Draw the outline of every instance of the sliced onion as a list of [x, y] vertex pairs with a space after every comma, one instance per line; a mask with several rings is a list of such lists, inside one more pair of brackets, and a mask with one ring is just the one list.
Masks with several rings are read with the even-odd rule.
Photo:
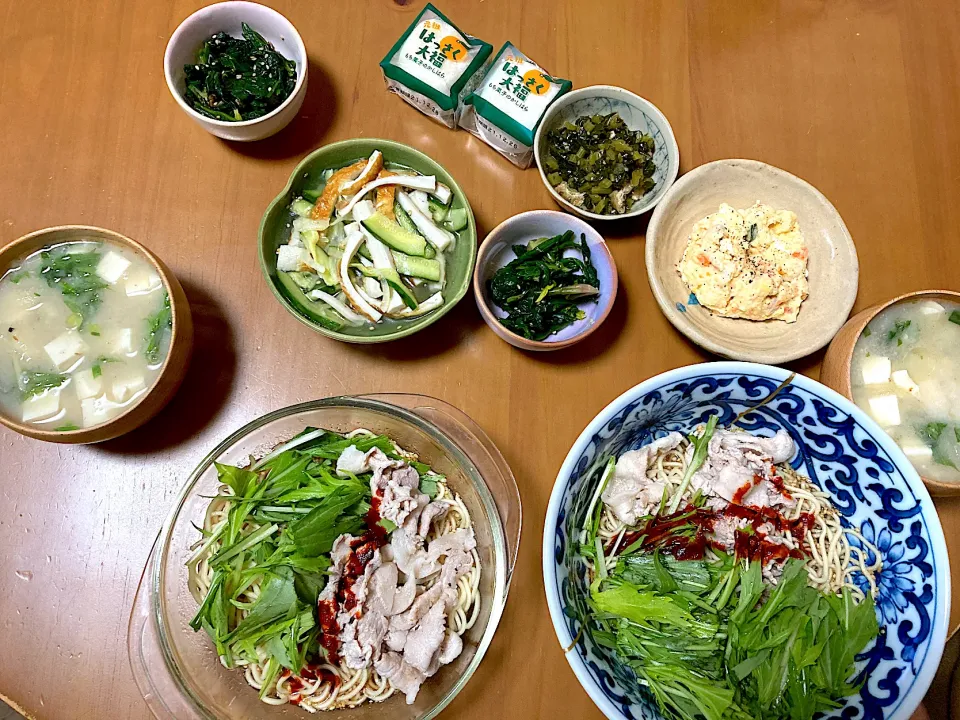
[[315, 300], [319, 300], [324, 302], [331, 306], [336, 312], [342, 316], [347, 323], [352, 326], [358, 326], [363, 325], [365, 321], [363, 317], [351, 309], [347, 304], [335, 297], [321, 290], [313, 290], [308, 293], [308, 297]]
[[374, 307], [352, 283], [349, 273], [349, 265], [365, 238], [361, 231], [347, 234], [346, 246], [338, 266], [338, 271], [341, 288], [349, 301], [360, 313], [374, 322], [379, 322], [382, 317], [382, 313]]

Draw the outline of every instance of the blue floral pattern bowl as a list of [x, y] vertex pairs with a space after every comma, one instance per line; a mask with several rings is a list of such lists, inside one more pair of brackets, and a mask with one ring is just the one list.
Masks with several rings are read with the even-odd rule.
[[906, 720], [921, 701], [937, 669], [946, 638], [950, 599], [949, 565], [942, 528], [929, 495], [909, 461], [882, 429], [849, 401], [819, 383], [799, 375], [767, 404], [757, 408], [790, 374], [784, 369], [750, 363], [718, 362], [680, 368], [649, 379], [612, 401], [587, 427], [574, 444], [560, 470], [549, 502], [543, 540], [543, 570], [549, 609], [561, 646], [569, 647], [578, 639], [566, 656], [582, 686], [610, 720], [660, 720], [661, 715], [630, 669], [580, 630], [588, 593], [585, 565], [574, 543], [600, 471], [608, 458], [640, 446], [671, 431], [689, 432], [711, 414], [719, 413], [720, 425], [730, 424], [742, 411], [755, 407], [736, 424], [751, 433], [770, 436], [782, 428], [789, 432], [800, 448], [790, 464], [831, 495], [844, 520], [875, 545], [883, 560], [877, 604], [881, 635], [862, 655], [858, 666], [867, 678], [858, 696], [848, 697], [845, 706], [826, 716], [848, 720]]

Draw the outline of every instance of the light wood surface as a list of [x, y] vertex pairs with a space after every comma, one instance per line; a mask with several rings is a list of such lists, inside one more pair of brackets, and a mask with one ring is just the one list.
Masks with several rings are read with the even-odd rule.
[[[630, 386], [661, 371], [709, 358], [673, 331], [652, 298], [643, 265], [643, 221], [604, 227], [620, 270], [621, 292], [608, 322], [585, 342], [559, 353], [526, 356], [497, 338], [481, 320], [471, 297], [422, 335], [386, 346], [352, 347], [322, 338], [289, 317], [271, 295], [257, 267], [256, 236], [260, 216], [300, 157], [324, 142], [361, 135], [392, 138], [422, 149], [450, 170], [469, 195], [482, 235], [512, 213], [553, 206], [535, 171], [519, 171], [467, 133], [445, 130], [385, 92], [377, 63], [424, 3], [401, 6], [391, 0], [270, 0], [299, 28], [311, 56], [310, 85], [301, 116], [279, 137], [247, 147], [220, 142], [192, 123], [169, 96], [162, 77], [163, 45], [179, 21], [199, 6], [197, 0], [0, 0], [0, 240], [6, 242], [39, 227], [79, 222], [112, 228], [150, 246], [180, 278], [192, 303], [197, 338], [193, 363], [179, 395], [157, 418], [127, 437], [96, 447], [57, 447], [0, 430], [0, 692], [36, 718], [149, 718], [128, 668], [124, 636], [130, 604], [151, 544], [173, 498], [192, 466], [224, 435], [263, 413], [297, 401], [344, 393], [407, 391], [437, 395], [469, 413], [499, 445], [518, 477], [525, 510], [523, 541], [513, 589], [500, 630], [480, 670], [446, 713], [451, 717], [601, 717], [567, 666], [548, 619], [540, 571], [541, 527], [554, 476], [576, 435], [604, 404]], [[858, 245], [862, 275], [857, 310], [913, 288], [960, 288], [960, 255], [955, 230], [960, 224], [960, 6], [950, 0], [919, 3], [893, 0], [756, 2], [523, 0], [440, 1], [461, 28], [498, 46], [508, 39], [576, 87], [600, 83], [619, 84], [657, 103], [675, 127], [683, 170], [723, 157], [757, 158], [814, 183], [837, 206]], [[938, 501], [949, 539], [957, 549], [960, 501]], [[816, 378], [819, 354], [791, 366]]]

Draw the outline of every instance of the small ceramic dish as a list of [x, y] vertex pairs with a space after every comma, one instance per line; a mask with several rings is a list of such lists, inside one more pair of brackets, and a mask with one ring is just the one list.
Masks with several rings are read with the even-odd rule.
[[[598, 85], [575, 90], [560, 97], [546, 112], [537, 130], [534, 145], [536, 162], [542, 181], [556, 202], [565, 209], [581, 217], [596, 220], [614, 220], [636, 217], [654, 208], [677, 178], [679, 170], [679, 149], [670, 124], [665, 115], [649, 101], [623, 88], [606, 85]], [[562, 197], [548, 181], [541, 157], [544, 151], [548, 131], [568, 121], [573, 122], [584, 115], [607, 114], [617, 112], [630, 130], [640, 130], [651, 136], [655, 143], [653, 160], [656, 166], [654, 176], [655, 186], [631, 207], [628, 212], [616, 215], [606, 215], [590, 212], [577, 207]]]
[[106, 441], [132, 431], [154, 417], [172, 398], [181, 384], [186, 372], [193, 346], [193, 327], [190, 307], [181, 285], [163, 262], [143, 245], [114, 231], [90, 226], [71, 225], [48, 228], [33, 232], [22, 237], [0, 250], [0, 276], [28, 256], [50, 246], [84, 240], [100, 240], [126, 248], [147, 260], [159, 276], [169, 296], [172, 320], [169, 351], [153, 383], [141, 397], [118, 415], [101, 424], [73, 430], [55, 430], [17, 420], [0, 412], [0, 423], [21, 434], [38, 440], [68, 444], [86, 444]]
[[[854, 349], [864, 329], [882, 312], [892, 306], [905, 301], [928, 300], [944, 300], [960, 304], [960, 292], [945, 290], [926, 290], [908, 293], [874, 305], [860, 312], [847, 321], [833, 339], [824, 357], [821, 369], [821, 381], [853, 402], [851, 371]], [[937, 496], [953, 496], [960, 495], [960, 484], [937, 480], [920, 475], [931, 495]]]
[[[859, 268], [855, 245], [838, 211], [816, 188], [794, 175], [755, 160], [731, 159], [707, 163], [682, 176], [669, 190], [653, 214], [646, 235], [646, 267], [651, 290], [668, 320], [692, 341], [714, 353], [727, 358], [777, 364], [803, 357], [828, 344], [849, 315], [857, 296]], [[698, 305], [677, 269], [695, 222], [717, 211], [723, 202], [741, 210], [759, 201], [774, 208], [794, 211], [809, 250], [808, 274], [809, 294], [801, 307], [795, 324], [776, 320], [761, 322], [721, 317]]]
[[[517, 348], [535, 351], [549, 351], [565, 348], [586, 338], [607, 318], [614, 303], [618, 287], [618, 276], [615, 263], [608, 247], [600, 234], [586, 222], [559, 211], [537, 210], [521, 213], [507, 219], [491, 231], [479, 249], [473, 283], [477, 305], [485, 322], [502, 339]], [[577, 236], [584, 235], [591, 254], [591, 260], [597, 271], [601, 294], [596, 303], [584, 303], [580, 306], [587, 316], [543, 341], [531, 340], [514, 333], [503, 326], [498, 319], [507, 315], [492, 303], [486, 284], [497, 271], [516, 257], [511, 248], [517, 244], [525, 244], [535, 239], [561, 234], [571, 229]], [[572, 249], [569, 254], [579, 256]]]
[[[262, 271], [272, 292], [284, 307], [301, 322], [322, 334], [341, 341], [362, 344], [386, 342], [408, 336], [430, 325], [450, 311], [469, 289], [477, 248], [476, 224], [470, 205], [462, 189], [445, 169], [425, 154], [398, 142], [373, 138], [356, 138], [323, 146], [306, 157], [297, 165], [283, 190], [270, 204], [263, 216], [259, 231], [259, 257]], [[343, 167], [359, 160], [368, 158], [374, 150], [380, 150], [387, 166], [413, 169], [424, 175], [432, 175], [453, 190], [452, 207], [463, 207], [466, 211], [467, 226], [459, 232], [454, 249], [446, 251], [446, 278], [443, 290], [443, 305], [430, 313], [406, 320], [385, 320], [378, 323], [332, 330], [310, 317], [288, 294], [279, 281], [277, 269], [277, 248], [288, 241], [295, 216], [289, 208], [292, 201], [302, 195], [304, 189], [316, 185], [319, 177], [326, 169]]]
[[[233, 0], [203, 7], [185, 19], [175, 30], [167, 44], [164, 56], [164, 73], [168, 88], [182, 110], [192, 119], [213, 135], [227, 140], [244, 142], [260, 140], [272, 136], [288, 125], [298, 113], [306, 94], [308, 67], [306, 48], [301, 37], [289, 20], [271, 8], [252, 2]], [[293, 91], [280, 106], [262, 117], [236, 122], [223, 121], [207, 117], [193, 109], [184, 99], [184, 66], [195, 62], [197, 52], [207, 39], [221, 31], [240, 38], [243, 21], [262, 35], [279, 53], [295, 62], [297, 67], [297, 80]]]

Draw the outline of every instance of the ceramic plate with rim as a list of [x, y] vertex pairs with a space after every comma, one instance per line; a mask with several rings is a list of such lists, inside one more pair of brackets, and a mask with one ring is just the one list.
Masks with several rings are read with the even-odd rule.
[[[294, 317], [323, 335], [347, 342], [365, 344], [385, 342], [408, 336], [432, 324], [452, 309], [465, 295], [470, 285], [477, 251], [477, 237], [475, 219], [465, 193], [445, 169], [425, 154], [399, 142], [373, 138], [358, 138], [325, 145], [308, 155], [298, 164], [281, 193], [271, 202], [263, 216], [259, 231], [259, 257], [262, 271], [273, 294]], [[340, 168], [370, 156], [374, 150], [381, 150], [386, 165], [413, 169], [425, 175], [434, 175], [453, 190], [452, 206], [463, 206], [467, 214], [467, 226], [460, 231], [454, 249], [446, 252], [446, 283], [442, 291], [444, 303], [440, 308], [423, 316], [406, 320], [385, 320], [379, 323], [332, 330], [314, 321], [293, 302], [279, 283], [276, 266], [276, 249], [288, 241], [294, 216], [289, 207], [292, 200], [300, 196], [305, 187], [310, 187], [325, 169]]]
[[[845, 322], [854, 304], [858, 288], [859, 265], [855, 245], [839, 213], [821, 192], [805, 181], [781, 169], [755, 160], [731, 159], [707, 163], [682, 176], [666, 194], [651, 217], [646, 239], [646, 266], [651, 289], [666, 318], [688, 338], [710, 351], [727, 358], [777, 364], [803, 357], [827, 345]], [[676, 270], [695, 222], [718, 211], [722, 202], [742, 210], [759, 201], [773, 208], [795, 211], [809, 251], [809, 295], [801, 306], [797, 322], [789, 323], [778, 320], [760, 322], [716, 316], [697, 304]]]
[[753, 408], [737, 425], [746, 431], [767, 437], [784, 428], [799, 446], [791, 465], [830, 495], [846, 526], [855, 528], [876, 547], [883, 565], [878, 577], [877, 615], [883, 632], [863, 653], [857, 667], [866, 671], [866, 681], [859, 694], [845, 698], [843, 707], [821, 717], [854, 720], [908, 720], [928, 689], [941, 659], [950, 613], [950, 568], [943, 531], [933, 503], [911, 463], [884, 431], [853, 403], [820, 383], [799, 375], [768, 404], [757, 408], [790, 374], [784, 369], [751, 363], [721, 362], [688, 366], [660, 374], [632, 388], [606, 406], [581, 433], [564, 460], [549, 500], [543, 536], [543, 574], [550, 615], [561, 647], [574, 647], [566, 656], [581, 685], [610, 720], [663, 720], [653, 701], [638, 682], [632, 670], [581, 630], [588, 591], [585, 562], [577, 549], [576, 538], [606, 460], [673, 431], [690, 432], [709, 415], [719, 413], [720, 425], [730, 424], [744, 410]]

